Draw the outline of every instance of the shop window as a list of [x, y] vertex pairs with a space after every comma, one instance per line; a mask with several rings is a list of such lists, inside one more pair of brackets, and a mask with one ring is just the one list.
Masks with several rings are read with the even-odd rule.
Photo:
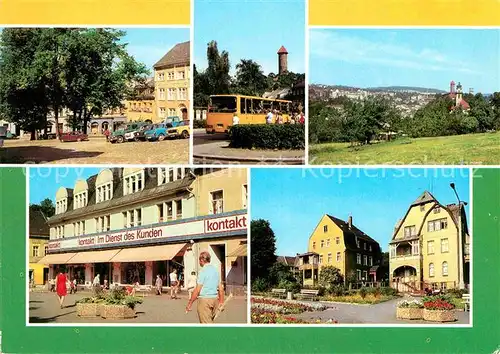
[[182, 200], [177, 200], [175, 201], [176, 209], [176, 219], [182, 219]]
[[38, 257], [39, 255], [39, 247], [40, 246], [36, 245], [32, 247], [32, 257]]
[[223, 213], [224, 210], [223, 205], [223, 192], [222, 190], [218, 190], [210, 193], [210, 199], [211, 203], [210, 208], [211, 206], [210, 214], [219, 214]]

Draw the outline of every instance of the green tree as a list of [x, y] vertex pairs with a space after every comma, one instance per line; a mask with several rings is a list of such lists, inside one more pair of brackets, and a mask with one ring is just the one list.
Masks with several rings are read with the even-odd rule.
[[500, 129], [500, 92], [495, 92], [491, 95], [490, 100], [490, 104], [491, 104], [493, 108], [494, 118], [494, 129]]
[[275, 247], [276, 239], [274, 233], [270, 225], [269, 221], [261, 219], [251, 221], [251, 276], [252, 280], [259, 278], [268, 278], [270, 269], [276, 262], [276, 245]]
[[208, 66], [205, 72], [209, 85], [209, 92], [204, 93], [208, 95], [217, 94], [225, 94], [230, 93], [231, 79], [229, 72], [230, 70], [229, 53], [226, 51], [219, 52], [216, 40], [208, 43], [207, 52], [207, 56]]
[[332, 289], [335, 285], [344, 284], [344, 279], [339, 269], [333, 266], [323, 266], [319, 274], [319, 278], [318, 281], [321, 286], [327, 289]]
[[41, 204], [30, 204], [30, 211], [38, 211], [38, 210], [42, 211], [47, 218], [52, 217], [55, 213], [55, 208], [54, 204], [52, 200], [48, 198], [46, 198], [39, 203]]
[[235, 85], [236, 83], [235, 93], [256, 96], [261, 96], [265, 91], [268, 87], [268, 81], [262, 70], [261, 66], [253, 60], [242, 59], [236, 66], [236, 78]]

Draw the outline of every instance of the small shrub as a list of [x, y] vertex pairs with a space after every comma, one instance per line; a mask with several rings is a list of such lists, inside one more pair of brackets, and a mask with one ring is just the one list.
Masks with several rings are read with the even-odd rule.
[[463, 295], [468, 293], [469, 292], [465, 289], [448, 289], [446, 292], [446, 294], [452, 297], [461, 299]]
[[202, 129], [206, 128], [206, 120], [204, 119], [200, 120], [194, 120], [193, 123], [193, 128], [196, 129]]
[[281, 150], [288, 149], [305, 149], [305, 126], [301, 124], [262, 124], [252, 125], [237, 125], [232, 127], [229, 132], [230, 142], [230, 146], [234, 148], [245, 148], [250, 149], [254, 148], [261, 149], [277, 149]]
[[348, 292], [343, 285], [336, 285], [331, 288], [330, 293], [334, 296], [343, 296], [347, 294]]
[[375, 297], [377, 298], [381, 296], [381, 292], [380, 288], [376, 287], [377, 288], [372, 288], [373, 290], [373, 292], [372, 292]]
[[282, 289], [286, 289], [288, 291], [293, 293], [297, 293], [300, 292], [301, 288], [300, 284], [299, 283], [288, 280], [283, 280], [278, 284], [278, 288]]
[[424, 308], [424, 306], [422, 302], [416, 300], [406, 301], [408, 300], [404, 300], [400, 302], [397, 305], [398, 308]]
[[252, 282], [252, 292], [264, 292], [270, 289], [270, 285], [267, 279], [262, 278], [258, 278], [253, 281]]
[[389, 287], [381, 287], [380, 290], [381, 294], [385, 296], [394, 296], [398, 293], [396, 289]]
[[359, 291], [359, 295], [364, 299], [368, 293], [368, 290], [364, 287], [362, 287]]

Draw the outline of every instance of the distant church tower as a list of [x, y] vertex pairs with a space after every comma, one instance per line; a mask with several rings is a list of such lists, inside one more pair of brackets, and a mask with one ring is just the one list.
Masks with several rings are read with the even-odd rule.
[[455, 92], [455, 83], [456, 82], [452, 81], [450, 83], [450, 94], [454, 94]]
[[287, 59], [288, 53], [285, 47], [283, 46], [281, 46], [281, 47], [277, 53], [278, 55], [278, 75], [284, 74], [284, 73], [288, 72], [287, 63]]

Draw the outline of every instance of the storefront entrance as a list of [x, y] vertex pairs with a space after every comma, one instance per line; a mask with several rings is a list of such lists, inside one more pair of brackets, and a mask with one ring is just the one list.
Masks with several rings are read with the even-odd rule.
[[224, 244], [220, 244], [216, 245], [211, 245], [212, 250], [215, 257], [211, 261], [212, 264], [220, 269], [220, 274], [222, 283], [225, 285], [226, 283], [226, 251], [225, 247], [226, 248]]
[[122, 264], [122, 274], [121, 278], [123, 283], [129, 284], [133, 284], [137, 282], [140, 284], [145, 284], [145, 262], [128, 262]]
[[100, 276], [100, 285], [104, 284], [104, 280], [108, 280], [108, 284], [109, 283], [109, 279], [111, 279], [111, 267], [109, 263], [96, 263], [94, 266], [94, 278], [98, 273]]

